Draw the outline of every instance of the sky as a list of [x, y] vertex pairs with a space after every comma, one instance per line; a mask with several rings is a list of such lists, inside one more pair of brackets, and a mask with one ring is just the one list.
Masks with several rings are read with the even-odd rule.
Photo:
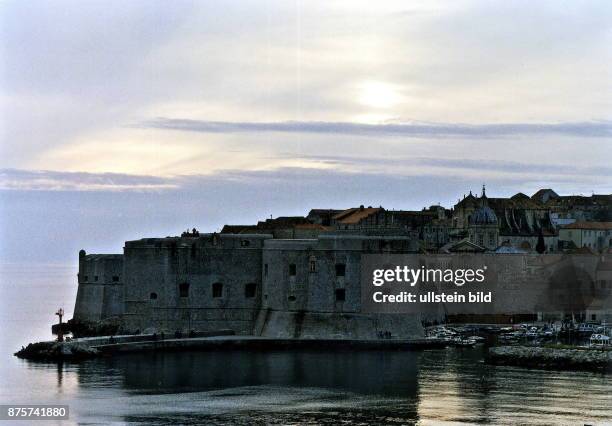
[[0, 1], [0, 262], [75, 262], [78, 250], [121, 253], [124, 240], [177, 234], [189, 227], [212, 232], [227, 224], [248, 224], [272, 216], [306, 214], [310, 208], [346, 208], [363, 204], [398, 209], [417, 209], [438, 203], [449, 207], [470, 190], [478, 192], [484, 182], [489, 196], [508, 196], [549, 186], [562, 194], [612, 193], [612, 4], [608, 1], [244, 1]]

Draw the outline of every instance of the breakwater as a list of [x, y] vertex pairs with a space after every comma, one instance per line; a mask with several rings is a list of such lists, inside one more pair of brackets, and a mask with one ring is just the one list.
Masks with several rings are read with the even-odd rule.
[[541, 347], [519, 346], [499, 346], [490, 348], [486, 360], [489, 364], [517, 366], [535, 368], [578, 370], [596, 370], [606, 372], [612, 372], [612, 350], [608, 350], [584, 348], [563, 348]]
[[68, 342], [41, 342], [31, 344], [16, 353], [17, 357], [34, 360], [79, 360], [99, 356], [108, 356], [126, 353], [149, 352], [211, 351], [234, 350], [264, 351], [273, 350], [299, 350], [303, 349], [316, 350], [404, 350], [439, 349], [443, 348], [448, 344], [442, 340], [432, 339], [392, 339], [366, 340], [344, 339], [294, 339], [270, 338], [250, 336], [236, 336], [229, 334], [218, 334], [201, 337], [166, 338], [156, 335], [119, 336], [78, 339]]

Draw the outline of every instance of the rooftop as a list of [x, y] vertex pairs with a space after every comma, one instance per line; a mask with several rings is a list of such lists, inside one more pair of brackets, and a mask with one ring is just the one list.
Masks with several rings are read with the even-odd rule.
[[579, 222], [574, 222], [574, 223], [562, 226], [562, 229], [574, 229], [597, 230], [612, 230], [612, 222], [588, 222], [583, 221]]
[[384, 210], [384, 208], [361, 207], [357, 208], [352, 208], [344, 211], [334, 216], [333, 218], [338, 223], [347, 225], [359, 223], [361, 220], [366, 218], [373, 214], [377, 213]]

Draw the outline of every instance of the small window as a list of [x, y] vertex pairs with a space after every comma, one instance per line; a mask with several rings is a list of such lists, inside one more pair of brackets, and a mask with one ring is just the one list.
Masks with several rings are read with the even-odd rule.
[[112, 277], [112, 281], [114, 282], [118, 282], [119, 280], [119, 276], [115, 275], [113, 276]]
[[96, 274], [96, 276], [94, 276], [94, 280], [96, 283], [99, 279], [99, 278]]
[[156, 300], [158, 297], [157, 293], [153, 292], [151, 292], [150, 295], [150, 299], [152, 300]]
[[189, 297], [189, 283], [181, 283], [179, 286], [179, 295], [181, 298], [185, 298]]
[[296, 301], [296, 297], [292, 295], [291, 295], [288, 297], [288, 301], [292, 302]]
[[344, 277], [345, 275], [346, 269], [346, 265], [344, 264], [336, 264], [335, 267], [336, 272], [336, 276], [340, 277]]
[[268, 264], [266, 264], [268, 263], [264, 264], [264, 275], [267, 276], [268, 274]]
[[83, 279], [86, 283], [89, 279], [88, 275], [85, 275], [83, 278]]
[[592, 314], [591, 316], [591, 320], [594, 320], [592, 321], [596, 320], [596, 314]]
[[309, 262], [309, 272], [312, 273], [316, 272], [316, 260], [312, 259]]
[[341, 302], [345, 301], [345, 289], [336, 289], [335, 292], [335, 299], [337, 302]]
[[291, 276], [295, 276], [296, 274], [296, 264], [290, 264], [289, 267], [289, 275]]
[[241, 240], [241, 243], [240, 243], [242, 247], [246, 247], [250, 246], [250, 241], [248, 240]]
[[256, 294], [256, 290], [257, 286], [255, 283], [249, 283], [245, 285], [245, 297], [248, 298], [254, 298]]
[[223, 295], [223, 284], [221, 283], [214, 283], [212, 286], [212, 297], [215, 298], [221, 298]]

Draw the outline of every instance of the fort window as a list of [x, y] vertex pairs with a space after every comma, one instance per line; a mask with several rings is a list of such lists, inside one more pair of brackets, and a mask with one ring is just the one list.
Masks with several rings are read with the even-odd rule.
[[340, 277], [344, 277], [345, 275], [346, 269], [346, 265], [341, 263], [335, 265], [336, 276]]
[[115, 275], [113, 276], [112, 277], [112, 281], [114, 282], [118, 282], [119, 280], [119, 276]]
[[241, 245], [242, 247], [246, 247], [250, 246], [250, 241], [248, 240], [241, 240]]
[[309, 264], [309, 272], [313, 273], [316, 272], [316, 260], [314, 259], [310, 259]]
[[95, 276], [94, 277], [94, 281], [97, 282], [99, 278], [97, 275]]
[[335, 299], [337, 302], [341, 302], [345, 301], [345, 289], [336, 289], [335, 292]]
[[268, 264], [266, 264], [268, 263], [264, 264], [264, 275], [267, 276], [268, 274]]
[[256, 290], [257, 286], [255, 283], [249, 283], [245, 285], [245, 297], [248, 298], [254, 298], [256, 294]]
[[288, 297], [288, 301], [292, 302], [296, 301], [296, 297], [292, 295], [291, 295]]
[[291, 276], [295, 276], [296, 274], [296, 264], [290, 264], [289, 267], [289, 275]]
[[157, 293], [153, 292], [151, 292], [150, 295], [150, 299], [152, 300], [156, 300], [158, 296]]
[[181, 298], [185, 298], [189, 297], [189, 283], [181, 283], [179, 286], [179, 295]]
[[88, 275], [85, 275], [83, 278], [83, 279], [86, 283], [89, 279]]
[[212, 297], [215, 298], [221, 298], [223, 295], [223, 284], [221, 283], [214, 283], [212, 286]]

